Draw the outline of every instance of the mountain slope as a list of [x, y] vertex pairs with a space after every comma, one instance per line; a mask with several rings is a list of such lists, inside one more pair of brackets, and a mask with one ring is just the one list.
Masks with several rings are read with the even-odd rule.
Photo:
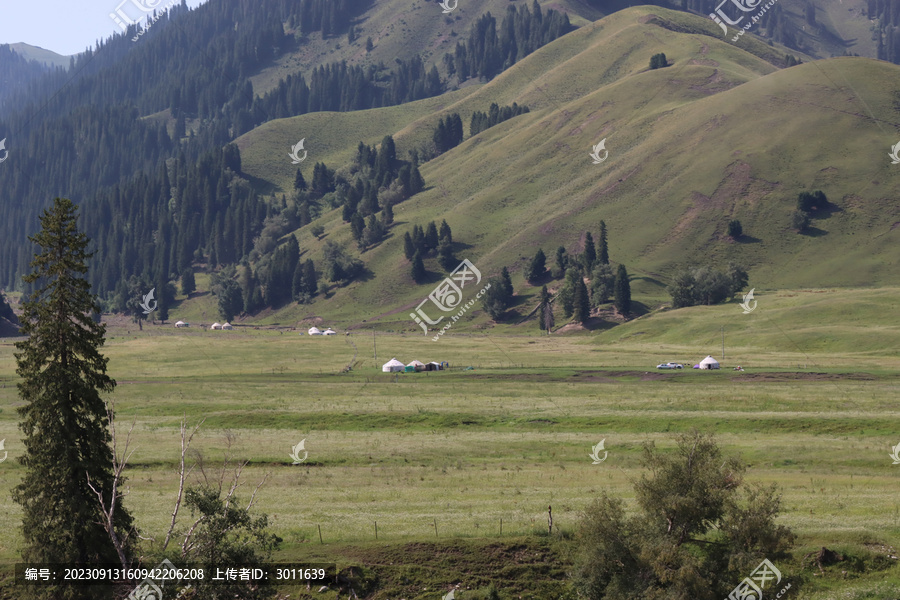
[[[402, 250], [402, 233], [415, 225], [445, 218], [453, 229], [459, 258], [470, 258], [487, 276], [508, 265], [520, 290], [520, 270], [540, 245], [550, 257], [558, 244], [579, 252], [582, 231], [597, 231], [601, 218], [609, 225], [611, 259], [626, 263], [635, 278], [635, 295], [661, 299], [671, 271], [678, 266], [739, 260], [751, 268], [751, 283], [772, 288], [794, 286], [857, 286], [900, 283], [894, 250], [900, 235], [900, 211], [889, 199], [899, 192], [887, 154], [897, 135], [892, 82], [899, 75], [897, 66], [868, 59], [845, 58], [811, 63], [781, 70], [746, 51], [705, 34], [676, 32], [671, 29], [706, 30], [708, 20], [655, 8], [625, 10], [559, 39], [465, 97], [448, 96], [444, 111], [420, 119], [409, 104], [411, 123], [398, 131], [398, 152], [425, 140], [441, 115], [457, 110], [466, 124], [471, 110], [485, 110], [488, 102], [527, 104], [533, 111], [489, 129], [421, 167], [429, 189], [395, 208], [394, 236], [362, 256], [375, 276], [337, 291], [327, 304], [285, 308], [276, 319], [283, 322], [315, 311], [351, 321], [395, 312], [391, 320], [409, 320], [402, 308], [417, 304], [434, 286], [413, 284]], [[787, 225], [799, 192], [821, 188], [838, 208], [814, 222], [813, 235], [797, 235]], [[330, 239], [350, 243], [348, 228], [336, 210], [322, 217]], [[728, 220], [740, 218], [746, 235], [743, 243], [734, 243], [723, 234]], [[600, 165], [593, 165], [587, 153], [604, 137], [611, 157]], [[336, 122], [349, 118], [381, 123], [381, 109], [353, 115], [332, 115]], [[300, 231], [301, 247], [315, 259], [323, 243]], [[650, 55], [665, 51], [671, 67], [647, 72]], [[297, 117], [299, 132], [311, 116]], [[358, 143], [355, 138], [343, 140], [349, 148]], [[441, 271], [432, 260], [429, 269]]]

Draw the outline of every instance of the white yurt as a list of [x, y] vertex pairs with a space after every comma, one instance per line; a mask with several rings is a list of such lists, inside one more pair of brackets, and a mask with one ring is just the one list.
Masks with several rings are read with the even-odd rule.
[[708, 370], [711, 369], [719, 369], [720, 366], [718, 361], [709, 355], [699, 363], [699, 368]]
[[416, 372], [423, 371], [425, 370], [425, 364], [417, 360], [414, 360], [406, 366], [413, 367]]
[[382, 366], [382, 372], [403, 372], [405, 367], [404, 363], [400, 362], [395, 357], [390, 360]]
[[334, 331], [330, 328], [329, 328], [322, 332], [323, 335], [336, 335], [336, 332]]
[[317, 327], [314, 326], [308, 329], [308, 335], [322, 335], [322, 331], [317, 328]]
[[176, 328], [187, 327], [189, 326], [189, 324], [185, 322], [181, 321], [177, 321], [175, 324], [175, 326]]
[[222, 329], [225, 330], [232, 330], [233, 328], [233, 327], [229, 322], [228, 324], [227, 322], [222, 325]]
[[222, 329], [222, 325], [220, 323], [216, 322], [210, 326], [210, 330], [220, 330]]

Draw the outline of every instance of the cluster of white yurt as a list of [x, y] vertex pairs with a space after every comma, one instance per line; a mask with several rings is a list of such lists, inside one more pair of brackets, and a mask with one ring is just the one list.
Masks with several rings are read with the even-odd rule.
[[233, 326], [227, 322], [223, 324], [216, 322], [210, 326], [210, 330], [232, 330]]
[[322, 335], [336, 335], [336, 332], [329, 328], [323, 331], [318, 328], [314, 326], [308, 329], [308, 335], [315, 336]]
[[448, 369], [450, 365], [448, 361], [424, 363], [417, 360], [412, 360], [409, 364], [405, 364], [395, 358], [393, 358], [382, 366], [382, 371], [390, 373], [395, 372], [411, 372], [434, 371]]

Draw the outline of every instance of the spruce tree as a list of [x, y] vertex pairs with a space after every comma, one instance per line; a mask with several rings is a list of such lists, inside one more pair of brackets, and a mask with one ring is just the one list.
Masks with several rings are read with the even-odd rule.
[[542, 249], [539, 249], [528, 266], [525, 271], [525, 278], [530, 284], [540, 280], [544, 275], [546, 268], [546, 257]]
[[443, 241], [445, 239], [452, 244], [452, 231], [446, 220], [442, 220], [439, 230], [439, 241]]
[[601, 264], [609, 264], [609, 259], [607, 235], [607, 228], [605, 223], [602, 219], [600, 222], [600, 231], [599, 250], [598, 259]]
[[412, 260], [416, 252], [416, 249], [411, 236], [408, 231], [404, 235], [404, 253], [407, 260]]
[[560, 278], [564, 276], [567, 270], [568, 264], [568, 256], [565, 247], [559, 246], [556, 252], [556, 268], [553, 274], [554, 278]]
[[547, 289], [546, 284], [541, 289], [540, 304], [538, 313], [539, 321], [539, 326], [541, 330], [545, 330], [549, 333], [555, 324], [552, 307], [550, 295]]
[[292, 299], [296, 301], [301, 299], [304, 294], [304, 283], [303, 279], [304, 267], [304, 263], [298, 262], [293, 274], [291, 291]]
[[597, 259], [596, 249], [593, 238], [590, 232], [586, 232], [585, 237], [585, 243], [584, 250], [582, 254], [582, 264], [583, 264], [585, 274], [590, 273]]
[[437, 248], [439, 241], [439, 237], [436, 225], [432, 220], [428, 225], [424, 237], [426, 251], [429, 252]]
[[[16, 344], [17, 373], [23, 380], [17, 385], [24, 405], [17, 409], [24, 438], [25, 454], [20, 460], [26, 469], [22, 482], [13, 489], [13, 500], [22, 506], [22, 559], [27, 562], [67, 563], [88, 566], [103, 563], [129, 564], [132, 545], [129, 536], [133, 528], [131, 515], [121, 503], [121, 496], [114, 476], [108, 413], [100, 394], [112, 392], [116, 382], [107, 375], [108, 360], [99, 350], [104, 343], [105, 326], [94, 321], [90, 314], [100, 309], [84, 276], [88, 271], [86, 262], [92, 255], [86, 251], [89, 239], [76, 227], [77, 206], [68, 199], [57, 199], [40, 217], [42, 231], [29, 238], [39, 249], [23, 282], [36, 285], [24, 307], [22, 334], [28, 338]], [[112, 597], [104, 588], [60, 585], [33, 588], [32, 597], [70, 600]], [[115, 497], [117, 504], [111, 529], [120, 546], [118, 552], [103, 524], [106, 520], [91, 485], [108, 502]]]
[[417, 283], [421, 283], [424, 279], [426, 275], [426, 270], [420, 253], [416, 252], [412, 260], [411, 273], [413, 280]]
[[298, 168], [296, 173], [294, 185], [294, 189], [303, 191], [307, 189], [307, 184], [304, 178], [300, 169]]
[[590, 318], [590, 301], [587, 288], [582, 278], [578, 277], [575, 285], [574, 306], [574, 316], [575, 320], [583, 324]]
[[614, 304], [616, 309], [621, 315], [626, 316], [630, 313], [631, 303], [631, 294], [629, 281], [627, 271], [624, 265], [619, 264], [614, 285]]
[[315, 296], [318, 291], [318, 280], [314, 264], [312, 259], [307, 259], [304, 265], [303, 281], [304, 285], [303, 291], [311, 297]]
[[186, 296], [188, 296], [196, 290], [196, 286], [195, 279], [192, 267], [186, 267], [181, 277], [182, 293]]
[[503, 292], [503, 297], [508, 307], [511, 304], [514, 293], [513, 287], [508, 269], [504, 266], [501, 272], [501, 288]]

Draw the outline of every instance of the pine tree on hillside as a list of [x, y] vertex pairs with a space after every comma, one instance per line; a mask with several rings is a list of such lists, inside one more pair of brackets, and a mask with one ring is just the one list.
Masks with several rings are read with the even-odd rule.
[[587, 322], [590, 317], [590, 301], [587, 288], [582, 278], [578, 277], [575, 285], [574, 306], [574, 317], [576, 321], [583, 324]]
[[624, 265], [619, 264], [614, 285], [614, 304], [616, 309], [621, 315], [626, 316], [630, 313], [631, 305], [631, 294], [629, 281], [627, 271]]
[[196, 291], [196, 286], [194, 274], [192, 267], [187, 267], [182, 274], [181, 278], [182, 292], [186, 297]]
[[609, 265], [608, 243], [607, 236], [607, 228], [605, 223], [602, 219], [600, 222], [600, 231], [599, 252], [598, 259], [601, 264]]
[[582, 263], [585, 273], [589, 273], [597, 259], [595, 246], [593, 238], [590, 232], [586, 232], [584, 250], [582, 254]]
[[303, 281], [304, 285], [303, 291], [311, 297], [315, 296], [318, 292], [318, 280], [314, 264], [311, 259], [307, 259], [304, 265]]
[[407, 231], [404, 235], [404, 254], [407, 260], [412, 260], [416, 252], [416, 249], [411, 236]]
[[514, 290], [508, 268], [504, 266], [502, 269], [500, 278], [501, 282], [501, 288], [503, 292], [503, 297], [505, 298], [507, 305], [510, 305], [514, 294]]
[[[110, 562], [130, 566], [133, 524], [131, 515], [122, 504], [117, 482], [114, 477], [108, 414], [100, 393], [112, 393], [116, 382], [107, 375], [107, 359], [98, 350], [104, 344], [105, 326], [92, 321], [90, 313], [100, 310], [85, 279], [88, 239], [76, 226], [77, 208], [69, 199], [58, 199], [39, 217], [43, 230], [29, 239], [40, 248], [31, 264], [33, 271], [22, 280], [37, 287], [24, 306], [22, 334], [28, 338], [16, 344], [17, 373], [23, 380], [17, 385], [24, 405], [17, 409], [24, 438], [25, 453], [21, 460], [26, 470], [22, 482], [13, 489], [13, 500], [22, 506], [22, 559], [28, 562], [64, 563], [87, 566]], [[33, 598], [91, 599], [112, 597], [106, 588], [61, 585], [35, 588]], [[108, 522], [90, 485], [99, 492], [107, 503], [115, 497], [117, 503], [110, 534], [101, 523]], [[118, 550], [112, 540], [118, 540]]]
[[544, 276], [546, 269], [546, 257], [542, 249], [538, 249], [538, 250], [527, 268], [526, 267], [525, 278], [530, 284], [540, 280]]
[[411, 268], [411, 276], [416, 283], [421, 283], [425, 278], [427, 273], [420, 253], [416, 252], [413, 258]]
[[546, 284], [541, 289], [540, 303], [538, 312], [539, 324], [540, 329], [550, 332], [555, 324], [550, 295], [547, 289]]
[[565, 247], [559, 246], [556, 252], [555, 262], [556, 266], [553, 273], [554, 278], [560, 278], [564, 276], [568, 267], [568, 256]]
[[300, 169], [298, 168], [296, 173], [294, 185], [295, 190], [305, 191], [307, 188], [307, 184], [304, 178]]
[[439, 237], [436, 225], [432, 220], [428, 225], [424, 235], [425, 246], [427, 253], [437, 248], [439, 241]]
[[452, 244], [453, 241], [452, 236], [452, 232], [450, 227], [447, 223], [446, 220], [442, 220], [439, 231], [439, 240], [441, 241], [445, 239]]
[[438, 261], [444, 271], [452, 271], [459, 263], [458, 259], [456, 258], [452, 249], [452, 244], [448, 238], [444, 238], [439, 242], [437, 253], [438, 257]]

